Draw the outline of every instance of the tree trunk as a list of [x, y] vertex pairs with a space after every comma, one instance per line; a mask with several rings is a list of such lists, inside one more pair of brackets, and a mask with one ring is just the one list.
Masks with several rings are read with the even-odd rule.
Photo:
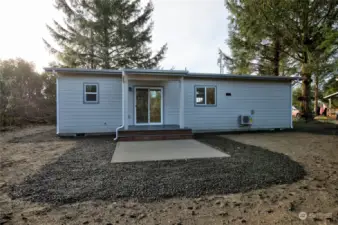
[[278, 37], [275, 39], [274, 46], [274, 57], [273, 68], [273, 72], [275, 76], [279, 76], [279, 71], [280, 55], [280, 49], [281, 47], [279, 38]]
[[308, 121], [312, 119], [312, 115], [310, 105], [311, 100], [310, 97], [311, 78], [311, 72], [310, 74], [308, 63], [304, 63], [303, 61], [302, 65], [301, 76], [303, 80], [302, 85], [302, 94], [303, 98], [301, 106], [301, 110], [304, 117], [306, 121]]
[[92, 69], [96, 69], [96, 66], [94, 62], [95, 53], [94, 46], [94, 42], [93, 31], [91, 28], [90, 33], [90, 61], [89, 59], [90, 63], [90, 68]]
[[103, 64], [105, 69], [110, 69], [110, 56], [109, 52], [110, 46], [109, 41], [110, 41], [109, 37], [108, 24], [107, 26], [108, 20], [109, 19], [105, 16], [104, 20], [103, 29], [103, 42], [104, 46], [103, 53]]
[[315, 83], [314, 98], [315, 98], [314, 101], [315, 101], [314, 104], [314, 109], [315, 115], [319, 116], [318, 115], [317, 113], [318, 101], [318, 97], [319, 81], [319, 77], [317, 73], [315, 76]]

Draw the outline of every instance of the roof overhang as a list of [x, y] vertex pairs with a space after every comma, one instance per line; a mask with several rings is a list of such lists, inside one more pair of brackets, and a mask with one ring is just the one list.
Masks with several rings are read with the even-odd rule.
[[181, 70], [161, 70], [143, 69], [123, 69], [124, 73], [127, 75], [155, 75], [172, 76], [184, 76], [189, 73], [187, 72], [189, 71]]
[[97, 74], [95, 75], [101, 74], [120, 75], [122, 75], [122, 71], [120, 70], [102, 69], [93, 69], [75, 68], [56, 68], [49, 67], [43, 69], [47, 72], [50, 72], [64, 73], [71, 74], [93, 74], [91, 75]]
[[190, 73], [186, 76], [188, 77], [199, 78], [203, 78], [222, 79], [227, 79], [246, 80], [257, 80], [276, 81], [288, 81], [301, 80], [301, 77], [295, 77], [275, 76], [266, 76], [248, 75], [244, 75], [224, 74], [219, 74], [201, 73]]
[[143, 76], [147, 75], [162, 76], [171, 76], [191, 78], [216, 79], [224, 79], [249, 80], [272, 81], [288, 81], [301, 80], [301, 77], [296, 77], [274, 76], [267, 76], [245, 75], [222, 74], [200, 73], [191, 73], [185, 70], [164, 70], [142, 69], [122, 69], [118, 70], [106, 69], [94, 69], [72, 68], [54, 68], [50, 67], [48, 68], [44, 68], [46, 72], [52, 72], [69, 74], [96, 75], [118, 75], [122, 76], [122, 74], [129, 75], [138, 75]]

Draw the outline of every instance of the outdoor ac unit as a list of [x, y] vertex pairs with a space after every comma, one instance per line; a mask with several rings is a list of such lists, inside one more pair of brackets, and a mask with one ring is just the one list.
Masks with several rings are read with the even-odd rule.
[[241, 125], [251, 125], [252, 123], [252, 117], [249, 115], [241, 115], [240, 119]]

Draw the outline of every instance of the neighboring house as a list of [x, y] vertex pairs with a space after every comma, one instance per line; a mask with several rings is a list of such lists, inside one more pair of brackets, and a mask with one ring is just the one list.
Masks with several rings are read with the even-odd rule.
[[329, 105], [328, 106], [328, 115], [331, 116], [335, 117], [338, 121], [338, 108], [335, 106], [333, 106], [332, 102], [334, 99], [338, 99], [338, 92], [334, 92], [336, 93], [333, 93], [324, 97], [325, 100], [328, 100]]
[[[124, 130], [136, 129], [147, 126], [152, 128], [170, 126], [175, 126], [182, 129], [188, 128], [195, 132], [208, 132], [286, 128], [292, 128], [292, 98], [291, 81], [297, 79], [290, 77], [260, 76], [247, 76], [219, 74], [191, 73], [187, 71], [165, 70], [128, 69], [120, 70], [105, 70], [66, 68], [46, 68], [45, 71], [57, 73], [57, 135], [68, 135], [94, 133], [115, 133], [118, 127]], [[240, 116], [249, 116], [245, 117], [251, 125], [243, 124]]]

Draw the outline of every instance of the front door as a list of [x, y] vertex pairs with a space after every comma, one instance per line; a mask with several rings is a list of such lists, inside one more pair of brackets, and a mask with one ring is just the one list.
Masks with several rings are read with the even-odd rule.
[[163, 124], [163, 88], [157, 87], [136, 87], [135, 90], [135, 121], [137, 125], [159, 124]]

